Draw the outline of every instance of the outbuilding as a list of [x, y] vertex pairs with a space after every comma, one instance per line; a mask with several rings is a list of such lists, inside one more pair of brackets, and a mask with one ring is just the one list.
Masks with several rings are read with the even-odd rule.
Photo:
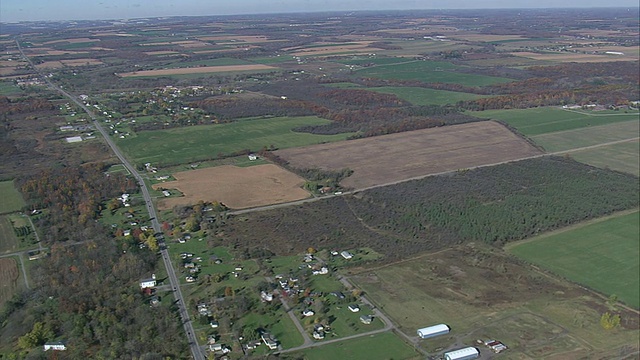
[[449, 333], [450, 329], [446, 324], [439, 324], [433, 326], [422, 328], [417, 330], [417, 334], [420, 338], [424, 339], [433, 337], [446, 334]]
[[447, 352], [444, 355], [445, 360], [464, 360], [475, 359], [479, 357], [480, 353], [476, 348], [472, 347], [469, 347], [461, 349]]

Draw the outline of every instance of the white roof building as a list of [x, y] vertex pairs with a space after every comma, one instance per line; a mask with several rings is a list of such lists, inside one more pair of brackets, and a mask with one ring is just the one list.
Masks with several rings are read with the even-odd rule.
[[348, 260], [352, 258], [353, 258], [353, 254], [349, 253], [351, 252], [346, 251], [342, 251], [340, 254], [344, 259]]
[[444, 355], [445, 360], [468, 360], [477, 358], [480, 354], [476, 348], [472, 347], [468, 347], [462, 349], [446, 352]]
[[450, 329], [446, 324], [439, 324], [433, 326], [422, 328], [417, 330], [417, 334], [420, 338], [424, 339], [441, 335], [448, 333], [449, 333]]
[[66, 349], [66, 347], [64, 343], [60, 341], [55, 341], [57, 342], [48, 342], [44, 344], [44, 351], [52, 350], [61, 351], [67, 350]]

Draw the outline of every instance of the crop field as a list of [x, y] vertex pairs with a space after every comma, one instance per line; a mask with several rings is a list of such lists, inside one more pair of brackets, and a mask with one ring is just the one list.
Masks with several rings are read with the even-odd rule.
[[423, 358], [412, 347], [403, 342], [399, 337], [392, 333], [388, 332], [345, 341], [309, 349], [303, 352], [304, 359], [311, 360], [337, 359], [352, 360], [385, 359], [403, 360], [412, 359], [418, 359]]
[[640, 257], [640, 218], [638, 210], [631, 213], [609, 217], [548, 234], [508, 246], [509, 252], [566, 278], [599, 291], [607, 295], [617, 295], [620, 300], [636, 308], [640, 308]]
[[542, 146], [549, 152], [553, 152], [562, 151], [586, 147], [624, 140], [637, 139], [640, 135], [640, 122], [629, 118], [630, 121], [618, 122], [602, 125], [578, 128], [570, 130], [548, 133], [532, 136], [531, 137], [536, 143]]
[[276, 70], [277, 68], [271, 66], [260, 64], [251, 64], [247, 65], [231, 65], [211, 66], [207, 66], [187, 68], [172, 68], [168, 69], [146, 70], [123, 73], [116, 74], [121, 77], [142, 77], [165, 76], [175, 75], [198, 74], [230, 72], [242, 72], [262, 70]]
[[297, 167], [305, 167], [316, 166], [320, 168], [338, 170], [345, 168], [354, 169], [354, 174], [341, 182], [343, 186], [358, 189], [405, 180], [426, 175], [523, 158], [541, 153], [524, 140], [496, 122], [479, 122], [473, 123], [420, 130], [330, 144], [324, 144], [292, 149], [280, 150], [275, 153]]
[[160, 209], [170, 209], [177, 205], [196, 204], [199, 200], [208, 201], [218, 201], [233, 209], [239, 209], [292, 201], [307, 198], [310, 194], [302, 188], [304, 179], [273, 164], [267, 164], [249, 167], [239, 167], [226, 165], [172, 174], [177, 180], [153, 185], [154, 189], [162, 188], [169, 189], [177, 189], [185, 196], [162, 199], [157, 202]]
[[620, 112], [617, 114], [599, 114], [595, 112], [588, 114], [582, 112], [565, 110], [555, 107], [543, 107], [541, 108], [507, 110], [491, 110], [476, 112], [467, 112], [467, 114], [483, 118], [497, 119], [505, 122], [512, 126], [525, 135], [532, 136], [554, 132], [570, 130], [594, 126], [610, 124], [615, 122], [632, 121], [638, 121], [638, 112], [628, 113]]
[[0, 258], [0, 306], [4, 305], [5, 301], [9, 300], [13, 295], [19, 286], [18, 282], [19, 278], [19, 271], [16, 260], [12, 258]]
[[10, 220], [9, 216], [3, 214], [0, 218], [0, 253], [5, 253], [15, 251], [19, 248], [19, 240], [15, 234], [13, 227]]
[[344, 140], [351, 134], [321, 135], [294, 132], [290, 130], [300, 126], [326, 124], [330, 121], [314, 117], [278, 117], [266, 119], [249, 119], [236, 121], [231, 123], [185, 127], [166, 130], [148, 131], [140, 132], [136, 136], [124, 139], [117, 139], [118, 144], [124, 152], [137, 162], [141, 164], [150, 162], [155, 165], [178, 164], [216, 158], [220, 154], [226, 155], [249, 149], [253, 151], [258, 151], [264, 147], [272, 145], [278, 148], [288, 148]]
[[510, 79], [480, 75], [460, 73], [448, 70], [453, 70], [457, 67], [449, 63], [426, 61], [416, 61], [397, 64], [382, 65], [369, 67], [355, 71], [354, 75], [360, 77], [369, 77], [385, 79], [412, 80], [426, 82], [432, 82], [455, 83], [468, 86], [484, 86], [499, 83], [510, 82]]
[[582, 62], [586, 63], [593, 62], [627, 61], [637, 61], [639, 56], [632, 54], [617, 55], [601, 54], [593, 54], [557, 52], [542, 53], [526, 52], [515, 52], [511, 55], [537, 60], [563, 62]]
[[459, 101], [474, 100], [485, 96], [481, 95], [459, 92], [432, 89], [416, 87], [377, 87], [375, 88], [366, 88], [369, 90], [383, 93], [392, 94], [415, 105], [437, 105], [454, 104]]
[[636, 313], [622, 308], [616, 310], [621, 314], [621, 326], [613, 330], [604, 330], [600, 324], [600, 316], [607, 310], [602, 299], [566, 281], [549, 277], [495, 249], [471, 244], [420, 256], [414, 259], [380, 267], [365, 269], [351, 278], [365, 291], [373, 302], [393, 319], [406, 334], [414, 335], [417, 328], [444, 322], [452, 328], [450, 334], [422, 341], [420, 345], [431, 352], [452, 346], [459, 347], [473, 345], [476, 339], [495, 339], [504, 342], [510, 349], [503, 355], [511, 359], [531, 358], [560, 359], [623, 357], [638, 350], [638, 318]]
[[0, 214], [14, 212], [20, 210], [25, 204], [22, 196], [15, 187], [13, 181], [0, 181], [0, 193], [2, 200], [0, 203]]

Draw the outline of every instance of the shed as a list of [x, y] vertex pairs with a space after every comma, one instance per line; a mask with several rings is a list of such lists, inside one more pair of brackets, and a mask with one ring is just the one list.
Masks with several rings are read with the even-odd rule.
[[446, 352], [444, 355], [445, 360], [466, 360], [478, 358], [480, 354], [476, 348], [472, 347], [468, 347], [462, 349]]
[[424, 339], [441, 335], [449, 333], [450, 329], [446, 324], [440, 324], [432, 326], [423, 328], [417, 330], [417, 333], [420, 338]]

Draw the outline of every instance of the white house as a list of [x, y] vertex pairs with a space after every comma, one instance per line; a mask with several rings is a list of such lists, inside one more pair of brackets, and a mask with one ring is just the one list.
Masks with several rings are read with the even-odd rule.
[[313, 316], [315, 314], [313, 310], [309, 309], [305, 309], [302, 313], [303, 316], [308, 317]]
[[155, 274], [153, 274], [151, 279], [144, 279], [140, 281], [140, 285], [141, 289], [152, 288], [156, 286], [156, 281]]
[[348, 309], [352, 312], [359, 312], [360, 310], [359, 306], [355, 304], [350, 304], [348, 307]]
[[342, 251], [340, 254], [344, 259], [349, 260], [352, 258], [353, 258], [353, 254], [349, 253], [351, 252], [346, 251]]
[[273, 294], [269, 292], [262, 291], [260, 295], [262, 300], [269, 302], [273, 301]]
[[264, 333], [260, 336], [262, 340], [269, 349], [273, 350], [277, 349], [278, 345], [277, 340], [269, 333]]
[[248, 157], [248, 158], [250, 161], [254, 161], [257, 160], [257, 155], [253, 154], [249, 154]]
[[63, 351], [67, 349], [63, 342], [59, 341], [55, 341], [57, 342], [48, 342], [44, 344], [44, 351], [51, 350], [59, 351]]

